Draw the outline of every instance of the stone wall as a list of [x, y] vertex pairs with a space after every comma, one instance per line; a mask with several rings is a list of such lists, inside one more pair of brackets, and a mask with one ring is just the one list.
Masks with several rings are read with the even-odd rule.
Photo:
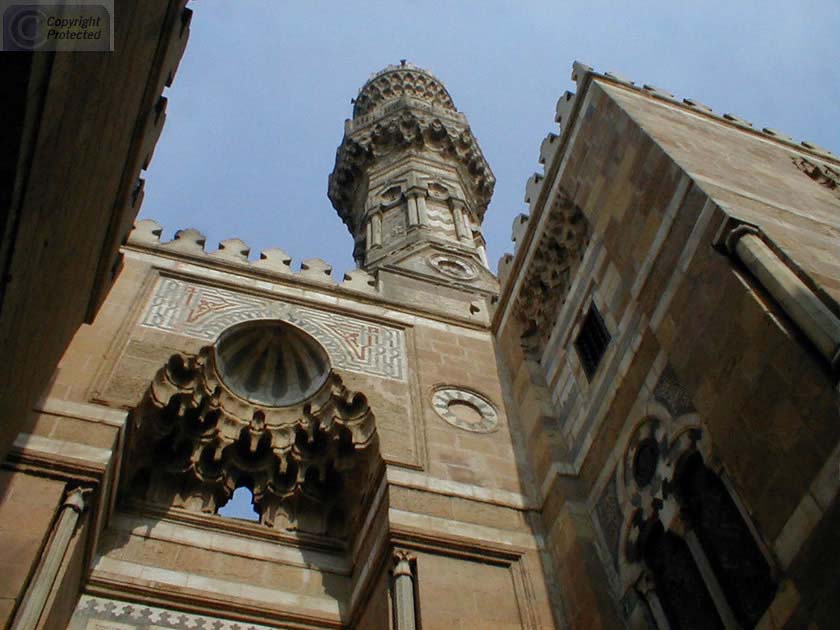
[[[720, 241], [736, 220], [756, 224], [787, 255], [819, 295], [831, 296], [833, 285], [822, 280], [835, 276], [833, 256], [812, 257], [810, 253], [835, 220], [820, 210], [837, 202], [790, 164], [792, 150], [622, 87], [593, 79], [579, 99], [577, 114], [564, 119], [563, 149], [546, 162], [545, 180], [531, 196], [531, 216], [525, 232], [515, 230], [517, 257], [503, 263], [509, 274], [495, 322], [513, 431], [520, 431], [540, 492], [548, 545], [554, 558], [571, 626], [653, 621], [632, 584], [639, 574], [629, 556], [637, 508], [648, 509], [643, 491], [638, 504], [630, 473], [635, 445], [650, 421], [676, 462], [681, 448], [696, 448], [723, 479], [775, 574], [782, 577], [802, 550], [813, 528], [835, 502], [838, 478], [828, 479], [838, 457], [836, 379], [829, 364], [755, 278], [728, 255]], [[548, 212], [557, 211], [557, 197], [563, 206], [579, 208], [593, 229], [577, 270], [548, 324], [551, 331], [535, 354], [516, 310], [524, 308], [520, 282], [542, 263], [536, 248]], [[599, 310], [611, 339], [592, 379], [585, 374], [574, 342], [591, 303]], [[782, 578], [766, 619], [781, 624], [790, 617], [801, 595], [793, 581]], [[734, 202], [762, 194], [762, 205], [750, 214]], [[812, 194], [816, 204], [810, 227], [798, 208], [809, 207]]]
[[[15, 606], [19, 603], [47, 539], [48, 533], [62, 497], [64, 486], [61, 482], [34, 476], [3, 471], [0, 475], [0, 485], [2, 489], [2, 501], [0, 505], [0, 533], [4, 543], [0, 548], [0, 570], [3, 576], [0, 598], [0, 619], [5, 627], [10, 624]], [[21, 523], [26, 523], [27, 527], [21, 527]]]
[[0, 371], [4, 387], [0, 395], [0, 454], [5, 454], [37, 399], [42, 396], [54, 368], [80, 324], [91, 321], [120, 268], [119, 247], [125, 240], [142, 202], [141, 170], [147, 167], [165, 120], [166, 98], [160, 94], [171, 83], [188, 38], [190, 14], [183, 0], [161, 0], [154, 2], [122, 4], [114, 22], [116, 50], [106, 55], [18, 55], [12, 65], [32, 62], [20, 84], [7, 83], [4, 99], [19, 106], [19, 116], [6, 121], [10, 129], [21, 129], [20, 141], [4, 146], [6, 165], [3, 186], [10, 198], [3, 200], [2, 272], [0, 347], [6, 360]]
[[[73, 623], [83, 628], [88, 623], [144, 628], [144, 624], [176, 628], [199, 604], [208, 616], [246, 623], [318, 628], [352, 625], [376, 627], [391, 615], [392, 550], [398, 548], [414, 555], [421, 614], [434, 607], [425, 594], [451, 590], [437, 570], [490, 572], [488, 579], [465, 584], [449, 597], [466, 629], [477, 599], [494, 593], [497, 572], [508, 589], [496, 595], [505, 607], [496, 621], [515, 627], [550, 628], [554, 614], [543, 572], [541, 526], [534, 514], [524, 463], [516, 458], [496, 365], [493, 338], [481, 320], [422, 309], [380, 296], [378, 287], [365, 284], [363, 290], [297, 274], [254, 269], [250, 263], [219, 260], [203, 252], [178, 252], [134, 239], [124, 250], [125, 268], [95, 322], [80, 331], [59, 366], [49, 400], [91, 407], [132, 410], [145, 395], [150, 383], [171, 355], [196, 353], [233, 322], [276, 317], [301, 327], [323, 345], [347, 389], [364, 393], [374, 415], [381, 453], [388, 467], [352, 549], [291, 532], [274, 531], [257, 524], [177, 508], [153, 509], [119, 494], [108, 524], [99, 537], [84, 590], [106, 603], [80, 602]], [[65, 437], [110, 453], [114, 434], [99, 428]], [[450, 608], [423, 620], [424, 628], [442, 627]], [[143, 600], [150, 613], [125, 613], [122, 605]], [[38, 433], [56, 430], [45, 415], [33, 431]], [[469, 408], [465, 413], [448, 411], [451, 401]]]

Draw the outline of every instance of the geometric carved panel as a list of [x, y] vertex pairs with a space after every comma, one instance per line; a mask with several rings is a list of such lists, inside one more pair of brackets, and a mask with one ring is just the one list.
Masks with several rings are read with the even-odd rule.
[[695, 409], [690, 396], [681, 385], [677, 376], [670, 364], [667, 363], [654, 389], [654, 398], [668, 409], [668, 410], [675, 419], [684, 414], [690, 413], [695, 411]]
[[404, 332], [400, 329], [276, 300], [236, 292], [220, 288], [192, 283], [177, 279], [162, 277], [158, 281], [140, 322], [142, 326], [214, 342], [222, 331], [236, 323], [264, 319], [277, 319], [296, 325], [310, 334], [324, 346], [333, 365], [338, 368], [399, 381], [406, 381], [406, 349]]
[[614, 471], [596, 504], [596, 513], [609, 550], [616, 567], [618, 566], [620, 536], [623, 519], [617, 495], [616, 482], [616, 474]]

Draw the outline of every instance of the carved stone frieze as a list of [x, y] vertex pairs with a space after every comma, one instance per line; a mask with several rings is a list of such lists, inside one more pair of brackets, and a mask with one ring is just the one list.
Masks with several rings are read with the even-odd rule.
[[[317, 340], [325, 348], [334, 367], [380, 378], [404, 381], [407, 373], [405, 332], [397, 328], [350, 317], [334, 312], [311, 308], [261, 296], [253, 295], [176, 278], [162, 277], [156, 283], [140, 321], [141, 326], [210, 342], [214, 341], [227, 329], [242, 322], [255, 322], [261, 320], [282, 320], [302, 329]], [[364, 283], [370, 277], [362, 274], [359, 278]], [[365, 272], [354, 270], [350, 276]]]
[[559, 196], [553, 204], [546, 226], [527, 271], [519, 293], [517, 309], [523, 330], [523, 345], [528, 353], [535, 357], [539, 356], [547, 343], [560, 307], [565, 300], [590, 238], [591, 230], [589, 224], [580, 209], [563, 196]]
[[370, 492], [381, 465], [374, 418], [364, 395], [347, 390], [336, 373], [331, 370], [321, 388], [301, 403], [283, 407], [262, 406], [234, 395], [219, 377], [215, 346], [207, 346], [196, 355], [175, 354], [156, 376], [139, 406], [133, 413], [128, 441], [125, 478], [130, 496], [155, 504], [214, 514], [240, 486], [251, 488], [260, 521], [269, 527], [347, 538], [358, 513]]

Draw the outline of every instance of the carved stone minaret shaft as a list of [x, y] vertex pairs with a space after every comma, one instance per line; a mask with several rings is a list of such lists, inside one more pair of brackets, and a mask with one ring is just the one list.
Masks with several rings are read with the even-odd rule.
[[345, 135], [337, 152], [335, 168], [329, 179], [329, 197], [355, 239], [354, 258], [367, 271], [400, 264], [407, 254], [428, 245], [486, 268], [486, 257], [480, 227], [496, 181], [463, 114], [457, 111], [445, 87], [430, 73], [410, 64], [401, 63], [374, 74], [361, 89], [354, 103], [353, 119], [345, 122]]

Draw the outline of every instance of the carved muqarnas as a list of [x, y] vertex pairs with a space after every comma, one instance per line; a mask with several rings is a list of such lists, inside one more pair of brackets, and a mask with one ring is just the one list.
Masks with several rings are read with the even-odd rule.
[[495, 179], [469, 127], [440, 119], [422, 112], [401, 110], [372, 126], [344, 138], [337, 151], [335, 168], [330, 176], [328, 195], [333, 205], [352, 233], [358, 231], [360, 218], [352, 214], [359, 187], [364, 184], [364, 173], [369, 164], [375, 159], [395, 151], [411, 148], [438, 152], [455, 160], [468, 175], [469, 192], [474, 200], [473, 209], [479, 218], [483, 217], [495, 187]]
[[801, 171], [807, 175], [814, 181], [824, 187], [832, 191], [840, 197], [840, 173], [826, 165], [820, 165], [800, 156], [792, 158], [794, 165]]
[[527, 275], [524, 280], [518, 300], [518, 312], [523, 331], [523, 348], [537, 359], [548, 342], [559, 308], [565, 300], [590, 238], [590, 226], [580, 209], [561, 196], [554, 204], [542, 237], [538, 245]]
[[237, 487], [251, 488], [261, 523], [270, 527], [338, 537], [348, 537], [362, 505], [366, 503], [381, 467], [374, 417], [364, 396], [344, 388], [338, 375], [331, 371], [320, 389], [302, 403], [285, 407], [260, 406], [230, 393], [217, 376], [215, 347], [207, 346], [196, 356], [175, 354], [157, 374], [138, 408], [133, 412], [126, 459], [128, 491], [137, 499], [167, 507], [179, 507], [191, 511], [214, 513], [228, 501]]

